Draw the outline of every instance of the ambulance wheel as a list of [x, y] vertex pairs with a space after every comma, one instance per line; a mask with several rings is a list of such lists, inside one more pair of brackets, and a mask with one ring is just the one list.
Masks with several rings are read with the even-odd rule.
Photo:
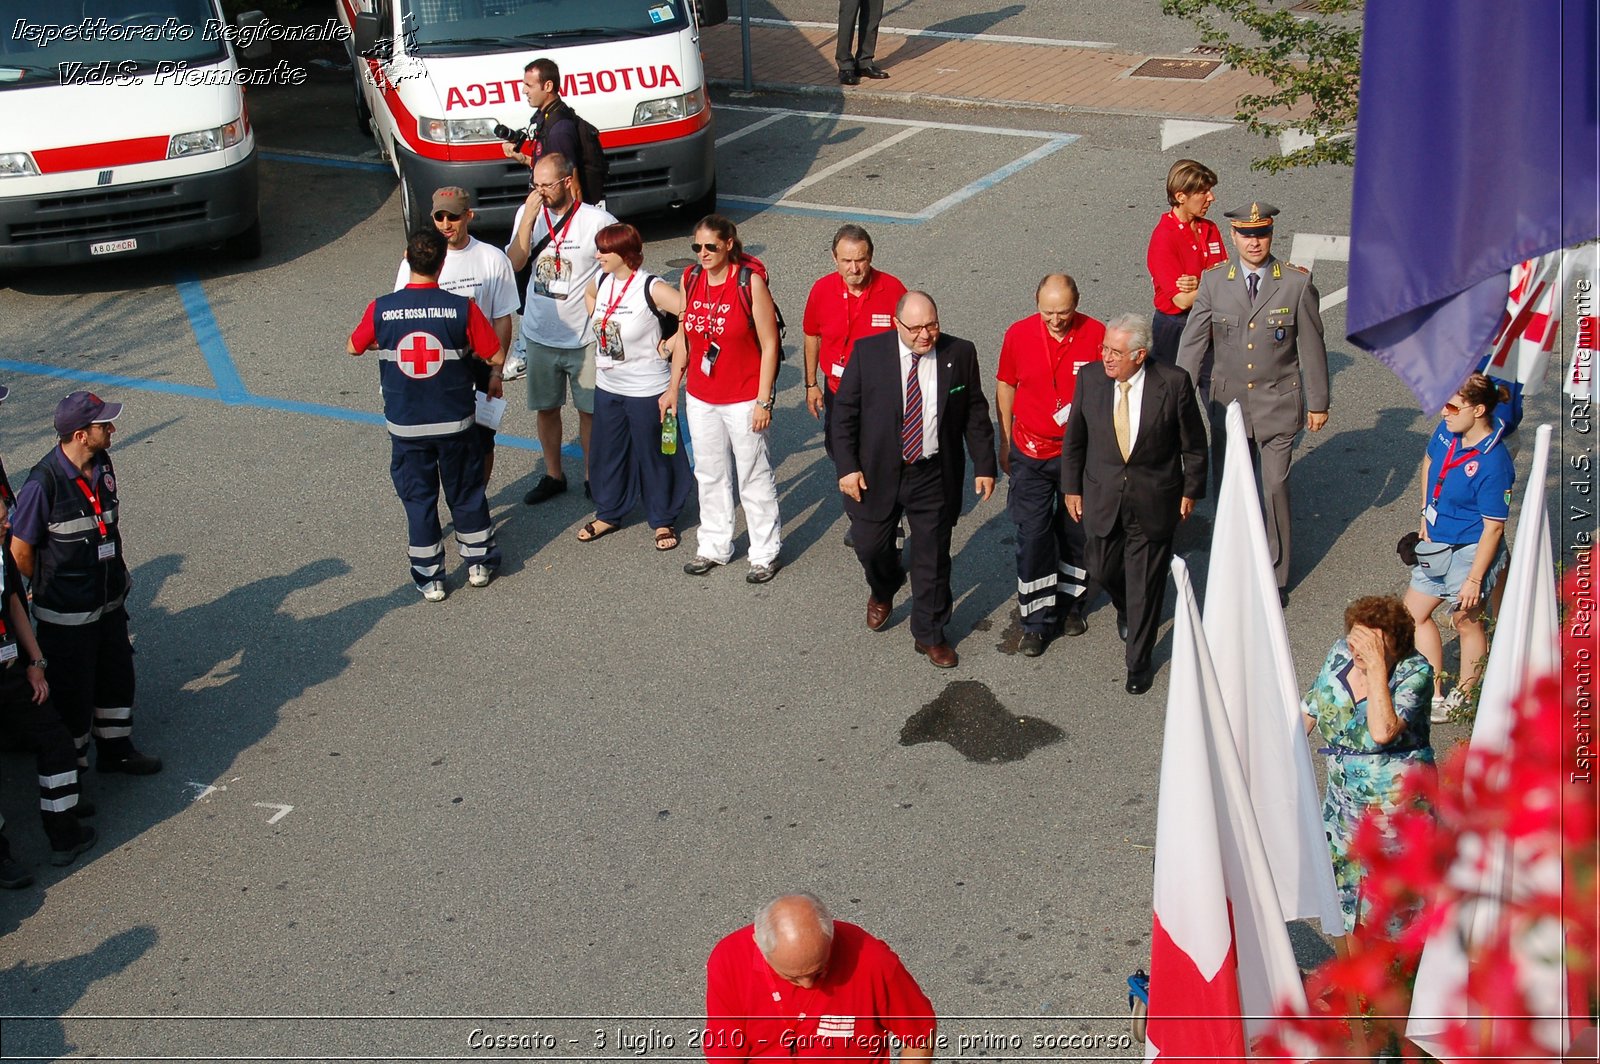
[[1148, 1009], [1146, 1003], [1142, 1000], [1135, 998], [1130, 1009], [1130, 1029], [1133, 1039], [1138, 1042], [1143, 1043], [1146, 1035], [1146, 1018]]
[[405, 231], [408, 236], [428, 219], [427, 203], [417, 199], [412, 181], [402, 165], [400, 176], [400, 193]]
[[246, 230], [229, 238], [224, 242], [223, 249], [227, 257], [243, 260], [254, 260], [260, 256], [262, 249], [262, 232], [259, 217]]

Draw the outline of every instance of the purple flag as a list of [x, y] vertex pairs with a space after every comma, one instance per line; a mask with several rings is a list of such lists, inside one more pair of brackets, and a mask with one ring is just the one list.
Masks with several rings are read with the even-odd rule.
[[1415, 393], [1425, 410], [1437, 410], [1484, 357], [1505, 309], [1511, 267], [1525, 260], [1600, 236], [1600, 15], [1594, 0], [1417, 0], [1366, 5], [1354, 181], [1348, 320], [1349, 339], [1384, 362]]

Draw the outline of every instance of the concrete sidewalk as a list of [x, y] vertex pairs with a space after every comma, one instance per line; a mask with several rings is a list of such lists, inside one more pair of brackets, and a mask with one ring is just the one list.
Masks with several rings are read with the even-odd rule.
[[[834, 56], [835, 31], [829, 27], [764, 23], [751, 25], [752, 76], [757, 89], [895, 100], [927, 100], [1075, 111], [1234, 121], [1240, 95], [1270, 90], [1268, 81], [1219, 65], [1203, 79], [1136, 77], [1131, 72], [1152, 56], [1051, 41], [983, 35], [932, 34], [885, 28], [879, 35], [877, 61], [892, 77], [851, 87], [839, 84]], [[738, 88], [743, 84], [741, 34], [737, 18], [705, 32], [702, 41], [706, 70], [715, 85]], [[1206, 56], [1172, 55], [1180, 70], [1217, 62]]]

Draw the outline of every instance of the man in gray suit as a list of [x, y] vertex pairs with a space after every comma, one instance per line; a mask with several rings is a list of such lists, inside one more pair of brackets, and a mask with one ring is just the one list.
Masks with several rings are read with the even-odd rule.
[[1320, 432], [1328, 419], [1329, 381], [1318, 293], [1307, 270], [1271, 256], [1273, 221], [1280, 209], [1258, 201], [1228, 213], [1239, 259], [1214, 266], [1204, 273], [1179, 345], [1177, 364], [1197, 379], [1209, 347], [1215, 352], [1209, 390], [1213, 471], [1219, 485], [1224, 467], [1227, 405], [1236, 399], [1241, 406], [1254, 464], [1258, 465], [1264, 498], [1266, 534], [1281, 598], [1286, 601], [1290, 572], [1290, 499], [1288, 481], [1291, 451], [1301, 427]]

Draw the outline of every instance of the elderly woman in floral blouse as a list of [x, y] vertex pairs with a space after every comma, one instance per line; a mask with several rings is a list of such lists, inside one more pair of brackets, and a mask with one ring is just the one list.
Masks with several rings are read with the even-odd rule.
[[1402, 776], [1415, 765], [1434, 763], [1428, 728], [1434, 669], [1414, 646], [1414, 624], [1404, 603], [1393, 597], [1369, 596], [1354, 601], [1345, 612], [1345, 637], [1334, 643], [1320, 672], [1301, 704], [1308, 732], [1314, 731], [1323, 744], [1318, 751], [1327, 757], [1327, 789], [1322, 813], [1344, 916], [1344, 934], [1353, 930], [1366, 907], [1361, 898], [1362, 869], [1351, 857], [1350, 846], [1358, 824], [1369, 811], [1390, 815], [1400, 808]]

